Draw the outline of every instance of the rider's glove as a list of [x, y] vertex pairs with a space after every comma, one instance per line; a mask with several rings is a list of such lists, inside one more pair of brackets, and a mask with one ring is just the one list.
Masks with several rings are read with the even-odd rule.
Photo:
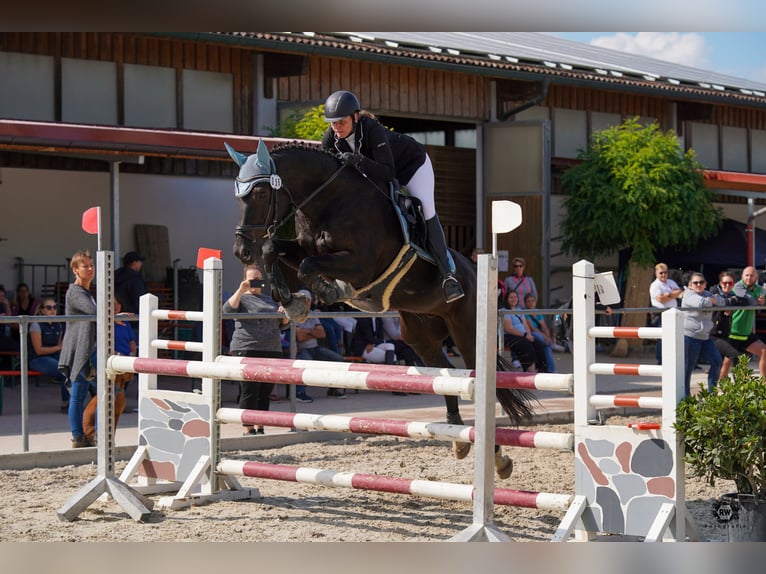
[[341, 155], [341, 159], [344, 164], [351, 167], [356, 166], [360, 164], [364, 157], [363, 155], [349, 152], [343, 152]]

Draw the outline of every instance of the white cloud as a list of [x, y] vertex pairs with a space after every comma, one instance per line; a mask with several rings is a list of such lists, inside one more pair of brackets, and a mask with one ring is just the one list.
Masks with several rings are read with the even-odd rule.
[[710, 65], [707, 55], [709, 50], [702, 35], [695, 33], [661, 32], [650, 32], [628, 33], [620, 32], [614, 35], [597, 37], [591, 40], [590, 44], [600, 47], [613, 49], [694, 67], [706, 69]]

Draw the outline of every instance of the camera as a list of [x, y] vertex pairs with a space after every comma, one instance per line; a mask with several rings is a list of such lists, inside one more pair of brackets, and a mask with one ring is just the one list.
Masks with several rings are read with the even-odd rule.
[[249, 281], [249, 283], [251, 288], [263, 288], [265, 285], [265, 281], [261, 279], [253, 279]]

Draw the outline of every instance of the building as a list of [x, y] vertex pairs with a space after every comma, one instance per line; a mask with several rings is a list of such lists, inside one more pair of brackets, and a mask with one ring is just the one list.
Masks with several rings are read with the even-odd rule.
[[[240, 275], [231, 248], [238, 209], [231, 193], [234, 169], [221, 144], [226, 140], [242, 151], [254, 151], [257, 136], [268, 136], [281, 117], [320, 103], [336, 89], [350, 89], [389, 126], [412, 134], [428, 145], [437, 171], [437, 206], [451, 246], [462, 251], [489, 244], [489, 204], [496, 199], [511, 199], [523, 205], [525, 222], [519, 230], [500, 239], [499, 249], [525, 257], [549, 307], [568, 298], [571, 259], [560, 254], [556, 238], [562, 198], [557, 179], [594, 132], [633, 116], [675, 131], [711, 172], [711, 184], [719, 189], [726, 216], [744, 223], [763, 197], [762, 174], [766, 174], [766, 85], [656, 60], [583, 45], [535, 33], [161, 33], [0, 33], [0, 71], [5, 82], [0, 94], [0, 165], [4, 206], [0, 222], [0, 281], [12, 290], [23, 269], [33, 285], [50, 279], [30, 279], [31, 265], [62, 264], [79, 247], [95, 248], [95, 240], [80, 230], [79, 217], [86, 208], [100, 204], [104, 209], [106, 249], [146, 251], [148, 280], [162, 281], [167, 265], [194, 266], [198, 246], [223, 250], [226, 285], [235, 285]], [[616, 266], [616, 258], [598, 263], [602, 269]]]

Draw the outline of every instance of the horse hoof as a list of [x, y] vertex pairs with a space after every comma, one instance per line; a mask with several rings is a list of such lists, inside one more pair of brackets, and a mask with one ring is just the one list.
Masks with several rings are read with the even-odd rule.
[[296, 323], [301, 323], [307, 320], [310, 310], [311, 301], [304, 293], [294, 293], [289, 303], [283, 306], [285, 313], [290, 320]]
[[510, 477], [512, 473], [513, 469], [513, 462], [510, 457], [498, 453], [495, 457], [495, 466], [498, 477], [502, 479], [506, 479]]
[[457, 459], [463, 459], [469, 454], [471, 447], [470, 443], [457, 442], [453, 442], [453, 451]]

